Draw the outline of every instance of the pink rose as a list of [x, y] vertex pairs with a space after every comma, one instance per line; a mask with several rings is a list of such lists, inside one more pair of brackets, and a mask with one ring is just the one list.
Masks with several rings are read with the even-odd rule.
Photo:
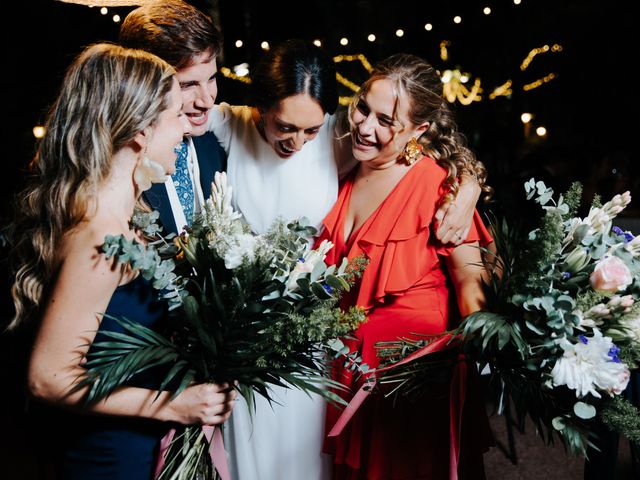
[[614, 293], [623, 290], [632, 283], [633, 278], [629, 269], [623, 261], [618, 256], [608, 256], [602, 258], [597, 264], [594, 270], [590, 276], [590, 283], [593, 289], [597, 291]]

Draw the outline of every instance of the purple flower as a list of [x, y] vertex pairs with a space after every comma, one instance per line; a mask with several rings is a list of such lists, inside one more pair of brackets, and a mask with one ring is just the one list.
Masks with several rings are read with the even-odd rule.
[[579, 335], [578, 338], [580, 341], [581, 342], [586, 345], [587, 343], [588, 345], [588, 338], [583, 335]]
[[628, 231], [624, 231], [620, 228], [614, 225], [611, 229], [613, 233], [614, 233], [618, 236], [624, 236], [624, 240], [626, 244], [634, 239], [634, 235]]
[[618, 347], [614, 344], [612, 344], [612, 346], [609, 350], [608, 355], [614, 363], [621, 363], [621, 361], [619, 358], [620, 348]]
[[570, 278], [572, 276], [571, 272], [566, 271], [561, 274], [561, 276], [562, 280], [566, 280]]
[[323, 287], [327, 293], [331, 294], [333, 290], [333, 288], [327, 284], [322, 284]]

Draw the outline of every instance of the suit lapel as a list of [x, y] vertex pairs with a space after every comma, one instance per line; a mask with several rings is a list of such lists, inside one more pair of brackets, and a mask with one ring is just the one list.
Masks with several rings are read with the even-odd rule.
[[220, 145], [215, 135], [211, 132], [204, 133], [204, 135], [192, 138], [196, 152], [198, 164], [200, 171], [200, 182], [205, 200], [211, 195], [211, 185], [214, 179], [214, 175], [216, 171], [226, 171], [226, 154]]

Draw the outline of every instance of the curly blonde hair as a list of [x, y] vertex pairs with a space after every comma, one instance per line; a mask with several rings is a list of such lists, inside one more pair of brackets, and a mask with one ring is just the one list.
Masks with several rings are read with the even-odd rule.
[[[459, 186], [458, 180], [461, 175], [468, 175], [477, 181], [483, 191], [490, 197], [493, 189], [486, 184], [487, 173], [484, 166], [466, 145], [466, 139], [459, 131], [452, 112], [443, 96], [443, 90], [441, 78], [436, 69], [420, 57], [410, 54], [401, 54], [391, 56], [376, 65], [370, 77], [365, 81], [349, 106], [350, 113], [354, 110], [360, 98], [367, 93], [375, 81], [383, 79], [391, 80], [395, 86], [397, 99], [403, 93], [407, 95], [410, 103], [409, 120], [415, 125], [428, 123], [429, 127], [418, 140], [428, 154], [449, 172], [443, 184], [449, 192], [445, 198], [450, 201], [454, 198]], [[398, 123], [402, 129], [402, 123], [396, 118]]]
[[16, 218], [12, 226], [12, 271], [14, 275], [12, 292], [15, 308], [15, 316], [8, 328], [15, 328], [36, 316], [47, 292], [47, 286], [54, 277], [61, 260], [58, 251], [63, 236], [77, 226], [95, 206], [97, 187], [110, 175], [112, 156], [120, 149], [131, 142], [135, 135], [154, 123], [160, 114], [169, 107], [174, 70], [168, 63], [151, 54], [106, 43], [88, 46], [68, 68], [59, 95], [50, 110], [45, 125], [46, 133], [30, 166], [30, 173], [25, 190], [17, 197]]

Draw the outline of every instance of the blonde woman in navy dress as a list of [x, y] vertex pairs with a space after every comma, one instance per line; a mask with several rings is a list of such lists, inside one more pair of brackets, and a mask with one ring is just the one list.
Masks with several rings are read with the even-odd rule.
[[51, 406], [48, 417], [62, 418], [57, 431], [46, 431], [50, 449], [54, 449], [58, 477], [64, 479], [151, 479], [158, 445], [171, 423], [218, 425], [228, 419], [235, 393], [229, 393], [225, 385], [202, 384], [189, 386], [172, 401], [170, 392], [159, 393], [152, 375], [136, 378], [131, 385], [118, 389], [106, 399], [85, 406], [86, 389], [71, 391], [83, 371], [82, 359], [93, 339], [103, 331], [118, 328], [101, 314], [121, 315], [152, 328], [161, 321], [166, 310], [144, 279], [101, 254], [100, 247], [106, 235], [120, 235], [143, 242], [143, 238], [128, 224], [141, 192], [174, 171], [176, 147], [190, 130], [183, 115], [180, 89], [171, 66], [154, 55], [109, 44], [96, 44], [85, 49], [68, 69], [58, 97], [48, 117], [45, 136], [40, 144], [29, 185], [20, 197], [15, 228], [15, 279], [12, 292], [17, 313], [12, 328], [33, 326], [37, 330], [28, 373], [28, 388], [38, 404]]

